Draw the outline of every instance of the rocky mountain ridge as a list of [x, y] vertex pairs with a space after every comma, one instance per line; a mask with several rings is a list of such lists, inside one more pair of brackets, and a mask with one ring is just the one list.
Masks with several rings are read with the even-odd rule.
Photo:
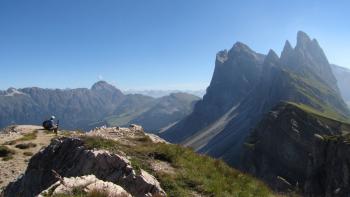
[[[187, 94], [175, 93], [169, 96], [157, 99], [141, 95], [131, 94], [133, 95], [124, 95], [120, 90], [102, 80], [93, 85], [90, 89], [84, 88], [62, 90], [58, 89], [27, 88], [19, 89], [9, 88], [8, 90], [0, 92], [0, 128], [13, 124], [39, 124], [44, 120], [54, 114], [60, 121], [61, 128], [72, 129], [79, 129], [88, 130], [97, 126], [105, 125], [114, 126], [119, 126], [127, 125], [134, 122], [134, 120], [146, 113], [150, 109], [154, 110], [157, 106], [161, 107], [159, 110], [169, 107], [174, 113], [164, 113], [161, 115], [164, 119], [161, 123], [157, 123], [156, 120], [149, 124], [154, 126], [148, 128], [148, 124], [145, 120], [141, 123], [145, 124], [145, 128], [154, 131], [156, 131], [170, 124], [179, 120], [192, 111], [193, 102], [200, 98]], [[165, 104], [160, 104], [165, 100], [169, 101]], [[174, 99], [166, 99], [169, 97]]]
[[328, 60], [316, 40], [311, 40], [304, 32], [298, 32], [297, 44], [294, 49], [287, 40], [281, 58], [272, 50], [265, 56], [256, 53], [241, 43], [237, 43], [229, 52], [223, 51], [218, 54], [212, 81], [203, 99], [196, 104], [193, 113], [160, 135], [171, 142], [182, 143], [192, 147], [198, 151], [218, 158], [222, 158], [233, 166], [237, 166], [240, 162], [240, 157], [245, 139], [249, 136], [251, 131], [266, 113], [282, 101], [289, 101], [306, 105], [325, 115], [341, 120], [347, 119], [350, 113], [337, 88]]

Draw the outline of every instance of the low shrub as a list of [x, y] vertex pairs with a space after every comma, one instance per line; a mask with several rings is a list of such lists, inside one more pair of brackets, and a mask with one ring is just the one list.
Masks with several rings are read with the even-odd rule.
[[30, 133], [23, 134], [23, 136], [16, 141], [28, 141], [33, 140], [37, 138], [37, 135], [38, 131], [36, 130]]
[[26, 149], [33, 148], [37, 146], [36, 144], [29, 142], [31, 143], [25, 143], [17, 144], [15, 147], [19, 149]]
[[31, 152], [24, 152], [23, 155], [26, 156], [32, 156], [34, 154]]
[[18, 142], [15, 140], [11, 140], [13, 141], [8, 141], [3, 144], [4, 145], [14, 145]]
[[11, 149], [6, 146], [2, 145], [0, 145], [0, 157], [5, 161], [12, 159], [14, 154], [15, 154], [15, 151]]

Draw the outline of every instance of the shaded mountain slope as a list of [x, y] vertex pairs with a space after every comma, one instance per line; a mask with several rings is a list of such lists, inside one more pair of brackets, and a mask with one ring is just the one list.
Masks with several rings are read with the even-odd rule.
[[276, 189], [284, 191], [289, 190], [297, 190], [303, 193], [303, 196], [332, 196], [347, 197], [350, 191], [350, 186], [347, 180], [349, 176], [349, 157], [350, 149], [349, 142], [350, 124], [329, 118], [321, 114], [307, 106], [294, 103], [281, 103], [265, 115], [263, 119], [255, 128], [250, 137], [246, 140], [244, 148], [244, 158], [240, 168], [261, 178]]
[[173, 142], [181, 142], [198, 131], [207, 127], [241, 101], [244, 97], [248, 95], [251, 90], [259, 81], [261, 69], [264, 58], [264, 56], [253, 51], [248, 46], [238, 42], [228, 51], [221, 51], [216, 56], [215, 68], [212, 80], [203, 99], [196, 104], [192, 114], [162, 134], [163, 137]]

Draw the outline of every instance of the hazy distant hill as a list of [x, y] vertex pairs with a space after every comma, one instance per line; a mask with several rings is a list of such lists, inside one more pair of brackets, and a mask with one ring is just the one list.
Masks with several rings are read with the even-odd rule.
[[335, 65], [332, 65], [333, 72], [338, 82], [338, 86], [340, 90], [343, 97], [349, 106], [350, 106], [350, 69], [349, 69]]
[[159, 97], [167, 96], [173, 93], [186, 93], [190, 94], [195, 95], [202, 98], [205, 93], [205, 90], [124, 90], [123, 93], [126, 94], [140, 94], [156, 98], [161, 98]]
[[[126, 114], [132, 118], [122, 118], [118, 119], [118, 125], [124, 125], [129, 123], [133, 123], [133, 119], [144, 112], [157, 106], [162, 100], [153, 98], [148, 96], [133, 94], [127, 95], [123, 94], [120, 90], [109, 84], [103, 81], [94, 84], [91, 89], [83, 88], [62, 90], [58, 89], [27, 88], [19, 89], [10, 88], [5, 91], [0, 91], [0, 127], [4, 127], [11, 124], [41, 124], [41, 122], [52, 115], [55, 115], [60, 121], [61, 128], [74, 129], [89, 129], [93, 127], [108, 124], [107, 117], [116, 116], [120, 117]], [[176, 115], [172, 113], [163, 114], [164, 118], [170, 122], [162, 120], [162, 124], [170, 124], [181, 119], [191, 111], [188, 110], [193, 104], [184, 99], [184, 103], [176, 98], [172, 104], [174, 108], [178, 108], [182, 113], [174, 112]], [[200, 98], [192, 96], [191, 102]], [[186, 111], [181, 111], [183, 109]]]
[[[106, 117], [103, 121], [106, 125], [111, 126], [115, 126], [120, 125], [122, 126], [133, 123], [142, 125], [148, 132], [157, 132], [164, 128], [169, 126], [179, 121], [191, 113], [193, 109], [194, 105], [199, 99], [199, 97], [190, 94], [184, 93], [172, 93], [172, 94], [155, 99], [151, 97], [147, 97], [142, 95], [134, 94], [128, 95], [132, 99], [125, 100], [115, 111], [112, 116]], [[135, 102], [141, 100], [143, 102]]]

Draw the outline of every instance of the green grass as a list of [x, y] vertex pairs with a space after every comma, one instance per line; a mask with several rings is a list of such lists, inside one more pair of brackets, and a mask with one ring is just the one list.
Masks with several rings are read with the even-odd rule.
[[304, 96], [310, 103], [303, 103], [313, 107], [313, 109], [305, 105], [299, 107], [307, 108], [307, 110], [317, 114], [338, 120], [345, 121], [350, 121], [346, 113], [346, 106], [340, 107], [327, 100], [333, 100], [341, 102], [340, 96], [331, 88], [315, 79], [311, 76], [301, 76], [290, 71], [284, 69], [284, 73], [290, 78], [290, 82], [298, 93]]
[[327, 119], [340, 122], [346, 124], [350, 124], [350, 121], [347, 119], [341, 116], [335, 112], [333, 111], [328, 110], [326, 111], [320, 111], [313, 108], [307, 105], [301, 103], [287, 102], [288, 103], [299, 108], [300, 109], [310, 114], [312, 114], [316, 116], [320, 117], [324, 119]]
[[[112, 140], [108, 140], [96, 137], [82, 137], [87, 148], [106, 149], [115, 152], [121, 151], [125, 153], [129, 156], [132, 164], [136, 171], [142, 168], [155, 176], [160, 182], [162, 187], [166, 192], [170, 196], [176, 197], [181, 196], [192, 196], [194, 191], [200, 194], [210, 196], [224, 197], [228, 196], [233, 197], [249, 197], [257, 196], [262, 197], [274, 195], [263, 183], [248, 175], [231, 168], [227, 164], [222, 161], [211, 158], [207, 156], [197, 154], [193, 150], [176, 145], [160, 143], [157, 144], [151, 143], [147, 140], [143, 140], [135, 141], [136, 145], [123, 144]], [[152, 171], [150, 164], [153, 159], [168, 162], [174, 167], [176, 173], [167, 174], [165, 173]]]
[[20, 138], [15, 140], [9, 141], [4, 143], [4, 145], [14, 145], [18, 143], [18, 142], [25, 141], [29, 141], [34, 140], [38, 137], [37, 136], [38, 131], [36, 130], [30, 133], [22, 134], [24, 135]]
[[20, 138], [15, 141], [29, 141], [34, 140], [38, 137], [37, 136], [38, 131], [36, 130], [30, 133], [25, 134]]

